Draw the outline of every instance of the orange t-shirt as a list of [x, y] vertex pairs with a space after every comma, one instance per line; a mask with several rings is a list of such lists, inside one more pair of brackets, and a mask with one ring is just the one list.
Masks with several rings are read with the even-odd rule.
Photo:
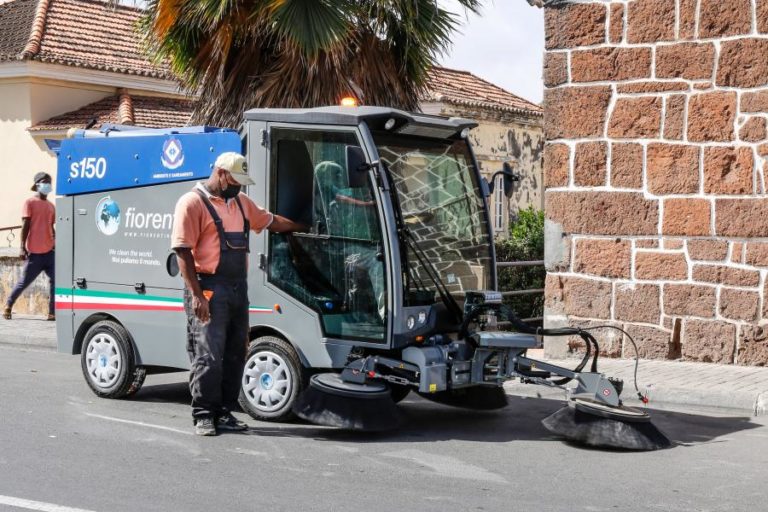
[[[190, 248], [194, 258], [197, 273], [214, 274], [220, 261], [220, 242], [214, 221], [198, 193], [192, 190], [182, 196], [178, 201], [175, 208], [174, 221], [171, 240], [172, 248]], [[244, 227], [241, 212], [234, 200], [226, 201], [222, 198], [211, 195], [199, 182], [195, 188], [202, 190], [222, 220], [223, 228], [226, 232], [242, 232]], [[248, 219], [252, 230], [259, 233], [273, 222], [274, 215], [259, 206], [242, 192], [239, 197], [245, 215]]]
[[54, 236], [55, 208], [53, 204], [46, 199], [42, 199], [36, 196], [26, 200], [22, 209], [22, 218], [26, 218], [30, 219], [30, 223], [29, 230], [26, 242], [26, 248], [29, 253], [38, 254], [42, 254], [47, 253], [54, 249]]

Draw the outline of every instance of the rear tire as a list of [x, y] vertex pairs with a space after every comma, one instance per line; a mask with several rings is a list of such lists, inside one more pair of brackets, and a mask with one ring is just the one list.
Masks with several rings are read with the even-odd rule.
[[123, 326], [116, 322], [108, 320], [96, 322], [86, 333], [81, 352], [81, 368], [87, 384], [97, 396], [105, 398], [122, 398], [135, 394], [142, 386], [146, 376], [146, 372], [144, 368], [136, 366], [136, 360], [133, 347], [129, 333]]
[[293, 404], [307, 383], [306, 373], [294, 348], [285, 340], [272, 336], [263, 336], [252, 341], [247, 353], [239, 400], [242, 409], [256, 420], [274, 422], [284, 422], [294, 420], [296, 415], [292, 412]]

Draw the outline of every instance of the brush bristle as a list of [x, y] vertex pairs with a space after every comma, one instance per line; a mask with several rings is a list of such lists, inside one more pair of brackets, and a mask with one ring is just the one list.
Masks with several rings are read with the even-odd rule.
[[431, 401], [451, 406], [477, 410], [493, 410], [500, 409], [507, 406], [508, 402], [506, 393], [502, 387], [498, 387], [476, 386], [477, 387], [464, 388], [448, 391], [444, 391], [436, 393], [419, 393], [419, 395]]
[[596, 416], [567, 406], [542, 420], [542, 424], [551, 432], [572, 441], [595, 447], [640, 451], [647, 451], [661, 449], [671, 446], [670, 440], [656, 427], [650, 422], [628, 422]]
[[373, 431], [384, 431], [397, 428], [402, 422], [402, 416], [395, 403], [388, 393], [375, 398], [367, 397], [359, 398], [334, 394], [309, 386], [298, 398], [293, 408], [294, 414], [312, 423], [350, 430]]

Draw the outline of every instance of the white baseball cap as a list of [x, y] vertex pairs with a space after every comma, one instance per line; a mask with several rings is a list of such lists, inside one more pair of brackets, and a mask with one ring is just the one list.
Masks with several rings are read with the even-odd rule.
[[244, 156], [235, 152], [226, 152], [219, 155], [215, 161], [214, 168], [219, 168], [228, 171], [236, 181], [242, 185], [252, 185], [256, 183], [250, 178], [247, 172], [247, 164]]

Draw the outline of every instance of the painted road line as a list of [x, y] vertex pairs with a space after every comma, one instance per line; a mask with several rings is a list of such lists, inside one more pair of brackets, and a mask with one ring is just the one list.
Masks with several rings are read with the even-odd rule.
[[138, 421], [131, 420], [90, 413], [83, 413], [87, 416], [100, 419], [121, 423], [150, 428], [188, 435], [192, 435], [192, 432], [185, 430], [178, 429], [161, 425], [152, 424]]
[[43, 502], [30, 500], [8, 496], [0, 495], [0, 505], [5, 505], [18, 508], [37, 511], [48, 512], [92, 512], [94, 511], [84, 509], [65, 506]]

